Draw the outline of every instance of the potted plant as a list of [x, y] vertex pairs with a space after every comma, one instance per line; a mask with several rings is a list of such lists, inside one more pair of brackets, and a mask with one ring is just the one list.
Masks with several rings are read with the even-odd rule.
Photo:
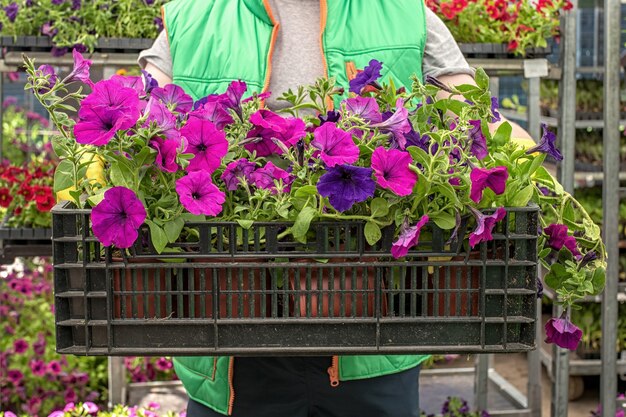
[[[87, 281], [107, 292], [113, 270], [137, 270], [136, 283], [142, 280], [141, 270], [164, 269], [177, 272], [177, 287], [165, 290], [168, 312], [178, 305], [177, 320], [196, 294], [260, 294], [262, 320], [236, 320], [243, 315], [222, 317], [215, 306], [212, 315], [187, 313], [192, 318], [211, 321], [218, 331], [206, 330], [188, 336], [198, 342], [218, 345], [217, 335], [229, 341], [231, 354], [252, 340], [255, 348], [279, 349], [273, 332], [281, 331], [278, 346], [285, 349], [316, 345], [337, 351], [364, 342], [363, 333], [333, 333], [345, 329], [385, 329], [375, 345], [398, 350], [415, 345], [415, 330], [441, 337], [442, 320], [427, 311], [438, 311], [438, 293], [479, 294], [481, 316], [495, 317], [493, 326], [483, 319], [463, 322], [466, 331], [449, 332], [457, 339], [437, 342], [482, 352], [491, 344], [510, 349], [532, 348], [534, 341], [537, 254], [550, 271], [546, 280], [568, 308], [586, 294], [599, 294], [604, 284], [604, 249], [597, 226], [541, 165], [547, 153], [560, 157], [549, 130], [534, 149], [525, 150], [510, 139], [511, 126], [504, 122], [492, 136], [486, 125], [497, 118], [486, 74], [478, 69], [475, 86], [446, 87], [435, 79], [415, 80], [410, 91], [379, 82], [381, 63], [374, 60], [349, 83], [352, 94], [331, 111], [328, 104], [346, 92], [331, 79], [284, 93], [282, 98], [290, 104], [286, 117], [260, 107], [263, 96], [255, 93], [244, 99], [248, 87], [242, 82], [233, 82], [225, 93], [194, 101], [176, 85], [157, 87], [149, 77], [115, 77], [95, 83], [91, 94], [67, 93], [66, 85], [73, 82], [89, 83], [89, 62], [75, 51], [75, 68], [65, 80], [54, 80], [45, 68], [26, 60], [30, 88], [50, 113], [61, 133], [52, 143], [61, 161], [55, 176], [57, 189], [72, 187], [70, 202], [55, 209], [56, 278], [62, 291], [76, 288], [78, 267]], [[367, 307], [368, 291], [376, 295], [371, 315], [341, 310], [341, 329], [324, 320], [300, 319], [299, 308], [289, 309], [303, 294], [308, 313], [316, 301], [320, 312], [324, 297], [359, 298]], [[572, 348], [579, 336], [566, 316], [549, 322], [548, 339]], [[88, 153], [103, 163], [104, 183], [84, 179], [84, 173], [93, 162], [83, 160]], [[197, 289], [194, 271], [223, 270], [229, 282], [250, 283], [221, 291], [219, 272], [199, 280]], [[319, 325], [319, 339], [304, 341], [297, 331], [286, 330], [295, 325]], [[480, 288], [449, 284], [465, 278], [480, 269]], [[117, 337], [109, 333], [98, 352], [112, 351], [110, 340], [122, 340], [123, 320]], [[178, 262], [114, 263], [113, 255], [138, 261], [156, 258]], [[317, 289], [299, 286], [298, 273], [318, 283]], [[80, 106], [76, 122], [65, 114], [69, 102]], [[465, 101], [436, 97], [441, 92], [465, 97]], [[243, 274], [252, 268], [264, 279], [255, 280]], [[167, 316], [152, 325], [178, 324]], [[162, 340], [161, 349], [171, 349], [175, 341]], [[370, 268], [375, 277], [371, 289], [368, 282]], [[236, 308], [242, 311], [244, 297], [239, 297]], [[136, 296], [140, 290], [131, 290], [121, 295]], [[246, 298], [252, 311], [256, 297]], [[303, 109], [313, 109], [317, 114], [303, 114]], [[459, 314], [448, 313], [448, 319], [458, 319]], [[325, 276], [330, 287], [322, 289]]]

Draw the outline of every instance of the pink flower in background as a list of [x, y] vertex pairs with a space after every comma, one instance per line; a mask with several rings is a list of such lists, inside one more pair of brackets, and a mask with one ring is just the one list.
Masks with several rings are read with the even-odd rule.
[[44, 335], [41, 333], [38, 334], [38, 338], [33, 344], [33, 350], [36, 355], [41, 356], [45, 353], [46, 345], [46, 341]]
[[146, 217], [146, 211], [141, 201], [132, 190], [124, 187], [113, 187], [105, 192], [103, 200], [96, 206], [92, 210], [92, 229], [94, 234], [103, 245], [108, 246], [115, 244], [119, 248], [127, 248], [133, 245], [138, 236], [138, 229], [143, 223]]
[[225, 194], [217, 187], [213, 184], [210, 174], [205, 171], [193, 171], [176, 181], [176, 191], [184, 208], [193, 214], [199, 215], [217, 216], [222, 210], [222, 205], [225, 200]]
[[47, 366], [47, 371], [52, 374], [54, 375], [58, 375], [62, 370], [61, 366], [59, 362], [55, 360], [53, 360], [49, 362]]
[[27, 351], [29, 346], [28, 342], [21, 338], [14, 341], [13, 345], [14, 353], [19, 354], [21, 354]]
[[336, 127], [335, 123], [325, 123], [314, 131], [314, 138], [311, 145], [321, 151], [319, 158], [329, 167], [333, 167], [340, 164], [350, 164], [356, 162], [359, 156], [359, 149], [355, 144], [350, 133], [344, 131]]
[[66, 412], [75, 410], [75, 405], [73, 401], [69, 402], [68, 401], [64, 408], [63, 411]]
[[[73, 389], [69, 388], [65, 391], [64, 398], [65, 403], [73, 403], [74, 402], [78, 400], [78, 397], [76, 393]], [[76, 408], [72, 404], [72, 409]]]
[[429, 216], [424, 214], [414, 226], [408, 226], [408, 222], [403, 227], [397, 240], [393, 244], [391, 251], [393, 257], [397, 259], [406, 256], [411, 248], [417, 245], [419, 241], [420, 232], [424, 225], [426, 225], [429, 220]]
[[40, 360], [31, 360], [30, 363], [30, 368], [32, 372], [35, 376], [41, 376], [45, 375], [46, 370], [46, 366], [44, 362]]
[[293, 182], [294, 178], [286, 171], [276, 166], [270, 161], [263, 167], [257, 169], [250, 174], [250, 178], [254, 185], [258, 188], [271, 190], [273, 195], [277, 193], [276, 184], [277, 181], [282, 181], [283, 185], [284, 185], [283, 192], [289, 192], [289, 185]]
[[95, 404], [92, 402], [87, 401], [83, 403], [83, 409], [89, 414], [95, 414], [99, 411], [99, 407]]
[[181, 134], [185, 137], [187, 144], [185, 152], [195, 154], [194, 158], [190, 160], [187, 170], [191, 172], [201, 170], [210, 173], [214, 172], [221, 164], [221, 159], [225, 156], [228, 151], [228, 144], [224, 132], [218, 130], [212, 122], [195, 118], [190, 118], [186, 125], [181, 130]]
[[506, 216], [506, 210], [500, 206], [492, 215], [486, 215], [470, 207], [477, 221], [477, 227], [470, 235], [469, 240], [470, 246], [473, 248], [479, 243], [493, 240], [492, 232], [497, 222], [501, 221]]
[[405, 196], [410, 195], [418, 179], [417, 174], [408, 168], [412, 160], [411, 154], [395, 149], [386, 150], [382, 147], [377, 147], [373, 153], [371, 166], [376, 176], [377, 183], [383, 188], [388, 189], [400, 196]]
[[182, 88], [174, 84], [169, 84], [164, 87], [156, 87], [151, 92], [151, 97], [157, 99], [167, 106], [172, 111], [179, 113], [188, 113], [193, 108], [193, 100], [190, 96], [186, 94]]
[[8, 380], [15, 386], [19, 385], [21, 381], [22, 381], [24, 376], [22, 372], [16, 369], [10, 369], [7, 373]]
[[508, 172], [506, 166], [501, 166], [490, 169], [480, 168], [475, 168], [470, 172], [471, 188], [470, 197], [474, 202], [479, 203], [482, 199], [484, 188], [490, 188], [497, 195], [504, 193], [508, 176]]
[[158, 370], [163, 372], [172, 369], [173, 366], [172, 361], [164, 357], [161, 357], [155, 361], [155, 366]]
[[74, 66], [70, 74], [62, 81], [66, 84], [77, 81], [80, 81], [88, 85], [93, 88], [94, 84], [90, 79], [90, 68], [93, 61], [84, 58], [81, 53], [74, 49], [72, 53], [73, 53]]

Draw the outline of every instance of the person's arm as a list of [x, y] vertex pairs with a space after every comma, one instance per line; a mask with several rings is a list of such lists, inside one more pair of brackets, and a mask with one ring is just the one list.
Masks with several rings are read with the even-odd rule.
[[172, 83], [172, 79], [166, 74], [157, 67], [148, 61], [145, 66], [144, 70], [151, 74], [153, 78], [157, 80], [159, 86], [164, 86]]
[[151, 48], [143, 51], [139, 54], [138, 61], [139, 66], [153, 76], [158, 82], [160, 87], [172, 83], [172, 60], [169, 45], [165, 31], [162, 31], [157, 38]]

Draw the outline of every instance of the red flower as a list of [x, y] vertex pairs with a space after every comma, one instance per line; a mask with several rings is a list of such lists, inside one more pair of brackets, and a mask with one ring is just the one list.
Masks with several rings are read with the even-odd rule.
[[492, 19], [499, 19], [501, 14], [499, 9], [494, 6], [495, 5], [491, 5], [486, 8], [487, 12]]
[[29, 186], [27, 182], [24, 182], [18, 191], [18, 194], [23, 196], [27, 202], [33, 200], [34, 196], [34, 191], [33, 187]]
[[573, 4], [568, 0], [566, 0], [564, 5], [562, 9], [565, 11], [568, 11], [572, 9], [573, 8]]
[[6, 208], [10, 205], [13, 199], [8, 188], [3, 188], [1, 189], [0, 190], [0, 206]]
[[513, 51], [517, 49], [519, 45], [517, 41], [515, 40], [513, 40], [508, 43], [508, 51]]
[[47, 212], [51, 210], [55, 204], [55, 199], [51, 192], [43, 196], [39, 195], [36, 198], [37, 209], [42, 212]]
[[453, 7], [450, 3], [445, 3], [441, 4], [441, 11], [444, 16], [448, 19], [452, 20], [456, 17], [456, 13]]

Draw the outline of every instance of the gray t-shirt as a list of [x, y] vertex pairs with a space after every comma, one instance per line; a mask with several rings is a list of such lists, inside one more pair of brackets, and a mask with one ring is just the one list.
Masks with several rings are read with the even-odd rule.
[[[285, 106], [285, 102], [275, 101], [283, 92], [296, 86], [313, 84], [317, 78], [322, 77], [324, 73], [321, 53], [319, 45], [320, 11], [319, 0], [269, 0], [275, 18], [280, 25], [272, 59], [272, 72], [269, 89], [274, 94], [267, 100], [268, 107], [277, 109]], [[422, 66], [424, 75], [438, 76], [448, 74], [466, 74], [473, 75], [473, 69], [470, 68], [449, 31], [441, 20], [430, 10], [426, 8], [427, 37]], [[139, 56], [138, 63], [143, 68], [150, 63], [172, 78], [172, 64], [167, 37], [163, 30], [150, 49], [142, 51]]]

